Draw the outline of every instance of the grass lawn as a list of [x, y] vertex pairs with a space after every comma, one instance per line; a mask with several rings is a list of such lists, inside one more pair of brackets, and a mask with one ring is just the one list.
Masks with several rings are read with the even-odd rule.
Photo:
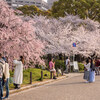
[[79, 68], [79, 72], [84, 72], [84, 64], [82, 63], [78, 63]]
[[[24, 70], [23, 75], [23, 82], [22, 86], [27, 85], [30, 83], [30, 72], [32, 72], [32, 82], [42, 81], [41, 80], [41, 69], [34, 68], [30, 68], [26, 70]], [[43, 70], [43, 79], [50, 79], [50, 72], [46, 70]], [[9, 87], [10, 89], [14, 89], [14, 87], [13, 83], [8, 85], [10, 86]], [[11, 72], [10, 70], [10, 76], [13, 77], [14, 72]], [[47, 74], [47, 76], [44, 76], [44, 74]]]

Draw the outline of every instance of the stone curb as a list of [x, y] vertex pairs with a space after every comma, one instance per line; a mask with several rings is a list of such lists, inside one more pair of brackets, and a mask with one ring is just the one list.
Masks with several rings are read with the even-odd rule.
[[[68, 79], [74, 77], [76, 77], [83, 74], [67, 74], [65, 75], [59, 77], [58, 76], [56, 80], [52, 79], [46, 81], [42, 81], [38, 83], [34, 83], [30, 85], [22, 87], [21, 88], [16, 90], [17, 89], [11, 90], [9, 91], [11, 96], [11, 94], [14, 94], [28, 89], [33, 88], [44, 85], [49, 83], [54, 82], [67, 78]], [[5, 92], [4, 93], [5, 95]]]
[[[22, 91], [28, 89], [36, 87], [50, 83], [56, 81], [66, 78], [68, 76], [63, 75], [65, 76], [57, 77], [57, 79], [56, 80], [52, 79], [51, 79], [47, 81], [42, 81], [38, 83], [32, 84], [27, 86], [21, 87], [21, 88], [16, 90], [16, 89], [8, 91], [11, 93], [9, 94], [14, 94], [14, 93]], [[4, 93], [5, 95], [5, 92]]]

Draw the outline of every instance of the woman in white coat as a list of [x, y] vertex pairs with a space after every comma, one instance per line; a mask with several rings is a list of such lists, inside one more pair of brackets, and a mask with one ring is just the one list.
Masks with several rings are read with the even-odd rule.
[[23, 80], [23, 68], [24, 60], [23, 56], [20, 56], [20, 60], [15, 60], [12, 62], [16, 65], [15, 69], [13, 82], [15, 86], [15, 89], [19, 89], [21, 84], [22, 84]]

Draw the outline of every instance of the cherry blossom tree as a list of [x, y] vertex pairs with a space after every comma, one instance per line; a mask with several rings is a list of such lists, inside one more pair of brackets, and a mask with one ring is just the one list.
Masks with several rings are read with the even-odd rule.
[[1, 1], [0, 2], [0, 52], [5, 55], [9, 57], [9, 61], [12, 62], [13, 59], [17, 58], [21, 55], [25, 57], [27, 63], [30, 63], [28, 62], [33, 61], [36, 65], [36, 63], [40, 63], [44, 64], [45, 63], [41, 60], [40, 56], [44, 55], [43, 54], [43, 48], [44, 48], [43, 44], [40, 40], [36, 38], [35, 34], [34, 27], [31, 22], [32, 21], [27, 21], [22, 19], [24, 18], [21, 16], [19, 16], [15, 15], [14, 10], [10, 8], [9, 7], [3, 0]]
[[[94, 52], [99, 55], [100, 55], [100, 40], [99, 42], [100, 34], [100, 24], [89, 19], [83, 20], [81, 19], [77, 16], [67, 15], [66, 17], [57, 19], [47, 19], [46, 17], [40, 16], [35, 16], [33, 20], [34, 20], [34, 22], [33, 26], [35, 26], [36, 30], [35, 34], [36, 32], [37, 37], [41, 39], [41, 41], [44, 41], [48, 44], [45, 47], [45, 52], [46, 54], [51, 53], [62, 53], [71, 54], [72, 52], [76, 54], [83, 54], [84, 56], [88, 56], [94, 53]], [[74, 48], [72, 46], [73, 42], [76, 42], [77, 46], [78, 47]]]
[[[8, 5], [5, 2], [1, 1], [0, 2], [0, 52], [4, 53], [4, 54], [9, 56], [11, 62], [14, 58], [18, 58], [20, 55], [24, 55], [27, 61], [29, 62], [34, 61], [34, 63], [43, 63], [43, 62], [40, 58], [43, 54], [49, 54], [62, 53], [69, 54], [69, 55], [73, 53], [76, 54], [83, 54], [84, 56], [88, 56], [94, 53], [94, 52], [98, 55], [100, 55], [100, 40], [99, 42], [100, 36], [100, 23], [96, 22], [93, 21], [89, 19], [83, 20], [78, 17], [79, 16], [66, 15], [66, 17], [57, 19], [51, 18], [50, 19], [42, 16], [35, 16], [32, 18], [28, 17], [18, 16], [14, 14], [14, 10], [10, 9]], [[77, 47], [73, 48], [72, 44], [73, 44], [74, 41], [77, 45]], [[45, 50], [44, 48], [45, 45]]]

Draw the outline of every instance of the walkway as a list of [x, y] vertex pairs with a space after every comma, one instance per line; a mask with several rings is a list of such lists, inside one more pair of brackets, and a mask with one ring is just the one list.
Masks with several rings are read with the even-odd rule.
[[30, 89], [20, 93], [15, 94], [11, 96], [10, 95], [10, 100], [100, 100], [100, 76], [96, 76], [96, 82], [94, 83], [84, 83], [86, 82], [82, 79], [83, 77], [83, 75], [79, 75], [79, 76], [72, 77], [68, 79], [65, 79], [61, 81], [56, 82], [46, 85]]

